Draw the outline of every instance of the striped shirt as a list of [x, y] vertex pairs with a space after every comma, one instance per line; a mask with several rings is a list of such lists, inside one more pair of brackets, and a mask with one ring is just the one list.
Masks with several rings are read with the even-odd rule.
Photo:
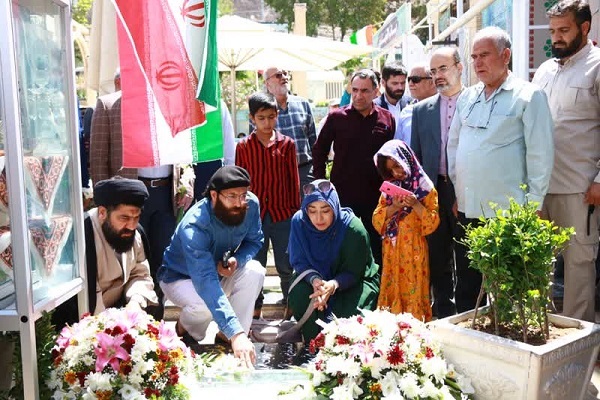
[[[306, 99], [293, 95], [289, 95], [287, 99], [287, 107], [284, 109], [278, 105], [278, 116], [276, 130], [284, 135], [293, 139], [296, 146], [297, 156], [297, 162], [299, 166], [306, 165], [312, 161], [312, 148], [316, 140], [316, 129], [310, 105]], [[250, 131], [254, 131], [254, 126], [250, 120]]]
[[270, 142], [266, 147], [259, 141], [254, 131], [250, 136], [242, 140], [237, 144], [235, 161], [237, 165], [246, 169], [250, 175], [251, 181], [251, 190], [258, 198], [260, 202], [260, 215], [262, 220], [268, 211], [273, 222], [278, 222], [291, 218], [300, 206], [299, 181], [298, 169], [296, 157], [296, 147], [293, 139], [292, 139], [276, 131], [275, 140]]

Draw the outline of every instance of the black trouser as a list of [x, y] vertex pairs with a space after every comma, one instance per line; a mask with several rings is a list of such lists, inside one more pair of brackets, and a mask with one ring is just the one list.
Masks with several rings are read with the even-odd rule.
[[148, 187], [149, 196], [144, 205], [139, 222], [143, 227], [149, 242], [151, 255], [148, 258], [150, 262], [150, 271], [154, 281], [154, 289], [162, 303], [163, 296], [159, 284], [158, 286], [157, 271], [162, 264], [163, 254], [167, 246], [169, 245], [176, 226], [176, 218], [173, 210], [172, 185], [170, 182], [168, 185], [156, 187]]
[[360, 218], [369, 235], [371, 249], [374, 260], [378, 264], [380, 273], [382, 266], [382, 246], [381, 235], [377, 232], [373, 226], [372, 221], [373, 214], [378, 203], [372, 205], [358, 204], [342, 204], [343, 207], [350, 207], [356, 216]]
[[220, 160], [213, 161], [205, 162], [193, 164], [194, 174], [195, 174], [194, 187], [194, 203], [202, 200], [205, 191], [208, 183], [210, 179], [217, 170], [223, 166], [223, 162]]
[[436, 230], [431, 234], [427, 236], [429, 255], [430, 281], [433, 293], [433, 314], [439, 318], [443, 318], [452, 315], [456, 314], [456, 307], [452, 300], [454, 296], [454, 235], [456, 231], [457, 220], [452, 212], [452, 208], [455, 201], [455, 195], [453, 186], [449, 179], [445, 176], [439, 175], [436, 187], [438, 194], [440, 224]]
[[[458, 223], [455, 247], [456, 265], [456, 283], [455, 294], [456, 308], [459, 313], [470, 310], [475, 308], [476, 301], [481, 287], [482, 279], [482, 274], [475, 269], [468, 266], [470, 262], [467, 256], [468, 248], [460, 242], [465, 238], [465, 227], [470, 224], [480, 225], [479, 219], [474, 219], [466, 218], [464, 213], [458, 212]], [[484, 298], [481, 305], [486, 304], [486, 299]]]

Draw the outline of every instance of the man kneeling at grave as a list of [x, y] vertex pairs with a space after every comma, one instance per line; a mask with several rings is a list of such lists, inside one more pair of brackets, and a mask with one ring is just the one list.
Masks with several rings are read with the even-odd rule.
[[[97, 207], [90, 210], [86, 215], [84, 223], [89, 310], [92, 315], [97, 315], [107, 308], [127, 306], [145, 310], [157, 319], [161, 319], [163, 309], [155, 292], [148, 261], [146, 254], [149, 254], [147, 240], [141, 227], [138, 223], [145, 202], [148, 197], [148, 192], [142, 181], [117, 177], [98, 182], [94, 187], [94, 201]], [[71, 324], [78, 321], [77, 301], [76, 296], [60, 306], [53, 315], [53, 321], [59, 330], [67, 323]]]
[[182, 309], [176, 328], [178, 334], [193, 348], [204, 338], [209, 323], [214, 319], [220, 331], [218, 335], [230, 341], [235, 356], [247, 367], [251, 368], [255, 361], [255, 349], [248, 336], [252, 320], [254, 302], [263, 286], [265, 270], [261, 264], [253, 259], [263, 244], [258, 198], [249, 191], [250, 178], [246, 170], [237, 166], [224, 166], [215, 172], [208, 184], [203, 199], [190, 208], [175, 230], [171, 243], [165, 251], [163, 263], [158, 273], [160, 285], [166, 297]]

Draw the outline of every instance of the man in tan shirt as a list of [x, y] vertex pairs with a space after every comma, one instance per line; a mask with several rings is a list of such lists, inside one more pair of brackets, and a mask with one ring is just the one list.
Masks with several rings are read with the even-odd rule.
[[554, 58], [544, 62], [536, 72], [533, 81], [546, 92], [554, 123], [554, 144], [555, 148], [554, 163], [548, 192], [543, 203], [542, 214], [560, 226], [575, 227], [576, 233], [564, 253], [565, 284], [563, 312], [566, 316], [594, 322], [595, 262], [599, 245], [600, 204], [600, 49], [596, 48], [588, 38], [591, 24], [591, 12], [588, 4], [580, 0], [562, 0], [547, 11]]

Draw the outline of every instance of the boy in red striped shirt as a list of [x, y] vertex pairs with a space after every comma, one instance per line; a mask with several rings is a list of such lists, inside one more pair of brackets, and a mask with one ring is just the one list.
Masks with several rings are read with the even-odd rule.
[[[259, 199], [264, 243], [255, 260], [266, 266], [269, 243], [272, 243], [276, 269], [280, 277], [283, 296], [283, 304], [287, 306], [287, 295], [293, 272], [289, 262], [287, 251], [291, 218], [300, 206], [299, 179], [295, 144], [293, 139], [275, 130], [278, 113], [276, 100], [270, 95], [265, 93], [255, 93], [249, 97], [249, 116], [256, 128], [249, 136], [238, 143], [236, 149], [236, 165], [243, 167], [250, 175], [252, 184], [251, 190]], [[263, 301], [262, 291], [255, 304], [254, 317], [259, 319]], [[292, 315], [287, 311], [286, 316]]]

